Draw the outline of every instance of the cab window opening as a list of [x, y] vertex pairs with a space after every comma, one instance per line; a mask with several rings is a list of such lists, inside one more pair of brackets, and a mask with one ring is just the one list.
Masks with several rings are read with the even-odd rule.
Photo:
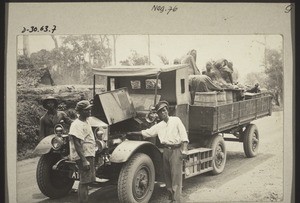
[[[145, 82], [145, 89], [155, 89], [156, 83], [156, 79], [146, 79]], [[157, 89], [162, 89], [162, 86], [161, 81], [162, 80], [158, 79], [157, 84]]]

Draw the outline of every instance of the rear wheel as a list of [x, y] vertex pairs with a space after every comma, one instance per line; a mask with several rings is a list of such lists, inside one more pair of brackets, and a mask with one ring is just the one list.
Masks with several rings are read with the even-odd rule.
[[154, 187], [155, 176], [155, 172], [153, 163], [149, 156], [141, 153], [136, 153], [138, 154], [133, 155], [127, 163], [125, 163], [121, 170], [119, 177], [118, 184], [118, 197], [120, 202], [127, 203], [133, 203], [148, 202], [152, 195]]
[[212, 168], [213, 166], [212, 174], [217, 175], [215, 174], [220, 174], [224, 169], [226, 161], [226, 153], [225, 142], [222, 136], [220, 135], [214, 135], [211, 139], [208, 145], [208, 147], [212, 149], [213, 150], [212, 153], [213, 160], [212, 161]]
[[259, 135], [258, 130], [255, 124], [249, 124], [246, 128], [244, 135], [243, 144], [244, 151], [246, 156], [249, 158], [254, 157], [258, 154], [259, 140]]
[[67, 171], [53, 170], [52, 168], [61, 158], [62, 157], [58, 154], [54, 154], [50, 153], [48, 154], [42, 155], [39, 161], [37, 166], [36, 177], [38, 186], [42, 193], [47, 196], [51, 198], [57, 198], [62, 197], [68, 194], [72, 188], [74, 181], [73, 179], [69, 178], [68, 173]]

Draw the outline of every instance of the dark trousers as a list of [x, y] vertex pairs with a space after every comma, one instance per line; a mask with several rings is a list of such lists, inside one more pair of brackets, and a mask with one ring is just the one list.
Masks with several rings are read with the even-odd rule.
[[163, 164], [164, 174], [166, 186], [168, 191], [172, 192], [174, 198], [176, 202], [180, 202], [181, 193], [182, 189], [182, 168], [183, 162], [181, 156], [181, 150], [180, 148], [172, 149], [165, 148], [163, 154]]

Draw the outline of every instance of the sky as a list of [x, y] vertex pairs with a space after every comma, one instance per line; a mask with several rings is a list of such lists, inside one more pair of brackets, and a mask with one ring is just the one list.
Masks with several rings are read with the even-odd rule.
[[[246, 74], [252, 72], [260, 72], [264, 71], [264, 52], [265, 48], [281, 50], [283, 46], [283, 40], [281, 35], [150, 35], [150, 58], [152, 63], [156, 65], [162, 64], [158, 56], [159, 55], [163, 55], [171, 62], [173, 62], [175, 58], [180, 58], [193, 48], [197, 51], [197, 59], [196, 64], [200, 70], [204, 70], [206, 62], [210, 60], [217, 60], [223, 58], [232, 61], [234, 69], [238, 71], [240, 82], [244, 81]], [[118, 35], [116, 47], [116, 55], [117, 63], [122, 60], [125, 60], [131, 54], [131, 50], [135, 50], [138, 54], [148, 56], [148, 35]], [[54, 44], [53, 41], [49, 35], [30, 35], [29, 38], [30, 52], [36, 52], [42, 49], [50, 50], [54, 48]], [[18, 42], [18, 51], [22, 50], [23, 37], [19, 35]]]

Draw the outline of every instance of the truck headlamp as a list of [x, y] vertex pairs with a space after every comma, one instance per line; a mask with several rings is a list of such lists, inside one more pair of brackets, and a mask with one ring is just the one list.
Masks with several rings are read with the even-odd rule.
[[64, 129], [62, 125], [61, 124], [57, 124], [54, 128], [54, 133], [59, 136], [61, 136], [63, 133]]
[[124, 141], [120, 138], [116, 138], [118, 139], [112, 139], [108, 141], [109, 146], [117, 145], [122, 143]]
[[102, 126], [98, 127], [94, 130], [94, 134], [95, 136], [98, 140], [102, 140], [107, 141], [108, 135], [107, 136], [108, 131], [107, 133], [107, 128], [101, 127]]
[[106, 143], [104, 141], [100, 140], [96, 140], [97, 147], [99, 152], [103, 151], [104, 148], [106, 148]]
[[149, 112], [145, 117], [145, 120], [149, 123], [153, 123], [158, 117], [158, 115], [157, 114], [153, 112]]
[[51, 140], [52, 148], [55, 150], [59, 150], [62, 146], [64, 143], [63, 138], [58, 136], [56, 136]]
[[100, 138], [102, 138], [102, 137], [104, 133], [102, 130], [98, 130], [96, 133], [96, 136]]

